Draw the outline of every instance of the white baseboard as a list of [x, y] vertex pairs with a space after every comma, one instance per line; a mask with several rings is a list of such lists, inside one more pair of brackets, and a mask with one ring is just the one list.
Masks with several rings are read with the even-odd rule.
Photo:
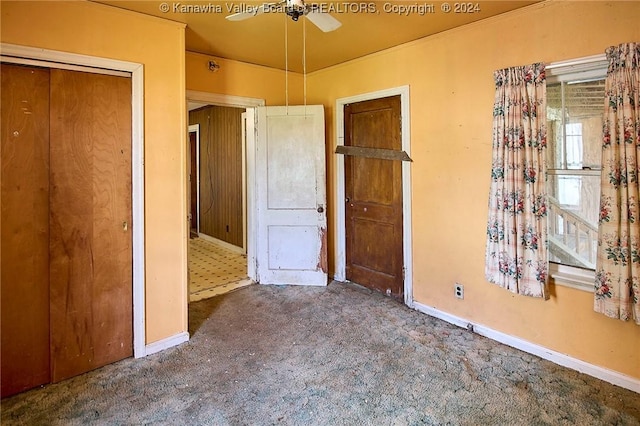
[[149, 344], [145, 348], [145, 356], [153, 354], [188, 341], [189, 339], [189, 332], [183, 332]]
[[203, 233], [198, 233], [198, 236], [203, 239], [235, 253], [241, 254], [245, 254], [244, 248], [240, 247], [234, 245]]
[[488, 327], [479, 324], [475, 324], [467, 320], [426, 305], [414, 301], [413, 308], [423, 313], [445, 321], [457, 326], [468, 329], [472, 328], [473, 332], [512, 347], [537, 356], [544, 359], [602, 380], [640, 394], [640, 380], [606, 368], [600, 367], [530, 342], [498, 331]]

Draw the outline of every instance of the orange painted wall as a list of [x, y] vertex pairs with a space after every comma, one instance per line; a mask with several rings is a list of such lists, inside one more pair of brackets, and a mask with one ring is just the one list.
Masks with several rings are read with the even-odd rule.
[[144, 67], [145, 200], [146, 342], [151, 343], [187, 331], [187, 279], [186, 166], [186, 135], [184, 49], [184, 29], [182, 25], [89, 2], [60, 2], [2, 1], [0, 40], [6, 43], [142, 63]]
[[[286, 80], [288, 77], [288, 100], [290, 105], [298, 105], [303, 103], [303, 77], [300, 73], [289, 72], [287, 77], [284, 71], [266, 67], [186, 51], [186, 86], [187, 90], [199, 91], [211, 93], [262, 99], [266, 100], [266, 105], [285, 105], [286, 100], [287, 84]], [[216, 73], [209, 71], [208, 63], [212, 59], [221, 66]]]
[[[541, 61], [551, 62], [601, 54], [607, 46], [629, 41], [640, 41], [640, 9], [637, 2], [603, 2], [551, 1], [443, 33], [314, 73], [308, 76], [309, 102], [325, 104], [327, 115], [329, 195], [335, 194], [335, 99], [406, 85], [410, 85], [410, 96], [412, 192], [414, 299], [418, 302], [568, 355], [640, 379], [640, 327], [592, 313], [593, 297], [590, 293], [554, 285], [551, 300], [545, 301], [515, 295], [487, 282], [484, 277], [485, 236], [491, 161], [491, 133], [494, 86], [492, 74], [495, 69]], [[454, 282], [465, 284], [465, 300], [454, 299]], [[331, 238], [335, 241], [335, 217], [330, 217]]]
[[[457, 29], [308, 75], [308, 104], [320, 103], [326, 106], [329, 197], [335, 192], [335, 167], [334, 106], [337, 98], [404, 85], [411, 86], [412, 199], [413, 205], [414, 299], [421, 303], [606, 368], [640, 379], [640, 331], [637, 326], [593, 314], [591, 294], [555, 285], [550, 302], [513, 295], [486, 282], [483, 274], [486, 212], [491, 152], [491, 109], [493, 101], [492, 73], [494, 69], [540, 61], [551, 62], [602, 53], [607, 46], [627, 41], [640, 40], [640, 12], [635, 2], [553, 2]], [[209, 56], [184, 52], [184, 30], [175, 24], [91, 3], [79, 2], [1, 2], [1, 38], [3, 42], [144, 63], [145, 67], [146, 314], [148, 343], [186, 331], [187, 325], [185, 139], [185, 79], [186, 89], [265, 99], [268, 105], [285, 104], [285, 72], [218, 58], [221, 71], [212, 74], [205, 68]], [[289, 73], [289, 104], [302, 104], [302, 75]], [[465, 300], [454, 299], [452, 286], [457, 280], [465, 285]]]

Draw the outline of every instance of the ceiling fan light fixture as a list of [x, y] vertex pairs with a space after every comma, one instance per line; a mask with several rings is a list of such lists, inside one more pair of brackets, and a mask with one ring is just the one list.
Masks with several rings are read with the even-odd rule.
[[298, 21], [299, 17], [303, 15], [304, 15], [304, 10], [300, 10], [295, 8], [296, 7], [287, 7], [286, 10], [286, 14], [291, 17], [292, 21]]
[[328, 32], [333, 31], [340, 27], [341, 23], [327, 12], [323, 11], [316, 5], [306, 5], [304, 0], [282, 0], [278, 2], [269, 4], [266, 3], [250, 11], [244, 11], [227, 16], [226, 19], [230, 21], [240, 21], [251, 18], [264, 13], [274, 11], [274, 7], [281, 11], [284, 10], [287, 16], [291, 17], [292, 21], [298, 21], [301, 16], [305, 16], [316, 26], [323, 32]]

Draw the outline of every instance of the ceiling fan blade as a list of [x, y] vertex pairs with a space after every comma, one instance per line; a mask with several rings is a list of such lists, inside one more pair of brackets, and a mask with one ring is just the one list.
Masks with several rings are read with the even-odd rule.
[[325, 13], [313, 10], [310, 10], [305, 16], [323, 32], [330, 32], [335, 30], [341, 26], [341, 22], [336, 19], [327, 13]]
[[266, 8], [271, 7], [280, 3], [274, 3], [272, 4], [264, 4], [260, 6], [237, 13], [230, 15], [226, 16], [226, 19], [230, 21], [240, 21], [248, 19], [264, 13]]

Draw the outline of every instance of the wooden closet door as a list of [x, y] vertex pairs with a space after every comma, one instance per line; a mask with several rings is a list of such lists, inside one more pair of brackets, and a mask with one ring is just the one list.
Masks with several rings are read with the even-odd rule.
[[2, 64], [0, 68], [1, 82], [1, 223], [1, 331], [1, 397], [8, 396], [50, 381], [49, 348], [49, 69]]
[[131, 82], [130, 78], [51, 69], [51, 104], [50, 115], [51, 137], [50, 158], [51, 166], [50, 225], [50, 291], [52, 380], [56, 382], [131, 356], [133, 343], [132, 312], [131, 177]]

